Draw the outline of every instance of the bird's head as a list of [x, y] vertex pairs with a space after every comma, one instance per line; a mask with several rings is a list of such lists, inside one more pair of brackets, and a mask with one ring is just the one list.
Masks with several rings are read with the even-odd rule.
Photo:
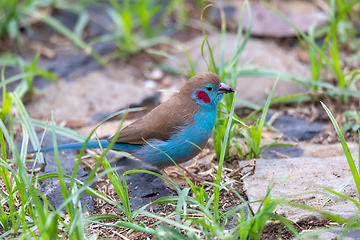
[[234, 91], [231, 88], [225, 84], [221, 82], [220, 78], [216, 74], [209, 72], [205, 73], [199, 74], [190, 79], [178, 93], [184, 96], [193, 98], [200, 106], [205, 108], [212, 107], [216, 107], [222, 98], [224, 93], [230, 93]]

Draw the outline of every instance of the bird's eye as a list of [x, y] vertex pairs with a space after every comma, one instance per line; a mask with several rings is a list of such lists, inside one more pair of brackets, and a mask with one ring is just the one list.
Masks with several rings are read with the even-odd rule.
[[211, 87], [206, 87], [207, 92], [208, 91], [212, 91], [214, 89]]

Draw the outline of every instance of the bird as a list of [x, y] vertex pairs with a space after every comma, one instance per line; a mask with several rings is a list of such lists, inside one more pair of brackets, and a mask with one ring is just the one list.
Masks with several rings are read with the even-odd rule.
[[[146, 163], [158, 168], [163, 173], [163, 169], [175, 163], [189, 174], [189, 171], [179, 165], [195, 157], [205, 146], [211, 134], [216, 121], [217, 111], [217, 106], [224, 94], [235, 92], [229, 86], [222, 82], [217, 74], [210, 72], [206, 72], [196, 75], [189, 79], [176, 95], [156, 107], [147, 114], [121, 130], [115, 141], [111, 149], [127, 152]], [[107, 148], [114, 139], [114, 136], [104, 140], [92, 140], [87, 143], [86, 148]], [[81, 149], [86, 142], [76, 142], [57, 146], [58, 150], [75, 149]], [[46, 152], [53, 151], [55, 147], [48, 147], [33, 152]]]

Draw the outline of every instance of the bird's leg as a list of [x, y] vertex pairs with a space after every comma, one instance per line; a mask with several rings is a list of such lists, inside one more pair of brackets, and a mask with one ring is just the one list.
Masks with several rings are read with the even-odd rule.
[[194, 173], [188, 170], [184, 167], [179, 164], [178, 167], [185, 172], [188, 176], [192, 178], [192, 180], [199, 181], [212, 181], [213, 179], [207, 176], [202, 176]]
[[166, 172], [163, 167], [160, 168], [159, 166], [158, 169], [164, 177], [170, 180], [171, 181], [172, 181], [170, 177]]
[[[163, 167], [158, 167], [158, 169], [164, 177], [171, 181], [172, 182], [173, 182], [169, 175], [166, 172]], [[174, 191], [178, 191], [177, 190], [174, 186], [169, 183], [165, 181], [163, 181], [163, 182], [167, 188], [168, 188]]]
[[[185, 172], [185, 174], [189, 177], [194, 181], [199, 181], [197, 182], [206, 181], [213, 181], [213, 179], [211, 177], [207, 176], [207, 177], [196, 174], [188, 170], [184, 167], [180, 165], [177, 165], [181, 170]], [[158, 169], [164, 177], [172, 181], [172, 180], [168, 174], [166, 172], [163, 167], [158, 167]], [[169, 188], [175, 191], [177, 190], [170, 184], [165, 181], [164, 180], [165, 185]], [[173, 173], [179, 174], [182, 176], [184, 176], [180, 173], [176, 172]]]

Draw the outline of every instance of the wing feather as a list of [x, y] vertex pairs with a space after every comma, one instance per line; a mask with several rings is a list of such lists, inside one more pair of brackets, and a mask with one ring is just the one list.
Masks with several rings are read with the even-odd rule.
[[[123, 129], [116, 141], [118, 143], [145, 144], [144, 140], [148, 141], [150, 139], [159, 139], [165, 141], [169, 139], [174, 132], [178, 131], [187, 124], [193, 122], [194, 114], [199, 111], [199, 107], [193, 99], [187, 99], [181, 98], [177, 95], [155, 108], [146, 115]], [[108, 140], [111, 141], [112, 137]]]

